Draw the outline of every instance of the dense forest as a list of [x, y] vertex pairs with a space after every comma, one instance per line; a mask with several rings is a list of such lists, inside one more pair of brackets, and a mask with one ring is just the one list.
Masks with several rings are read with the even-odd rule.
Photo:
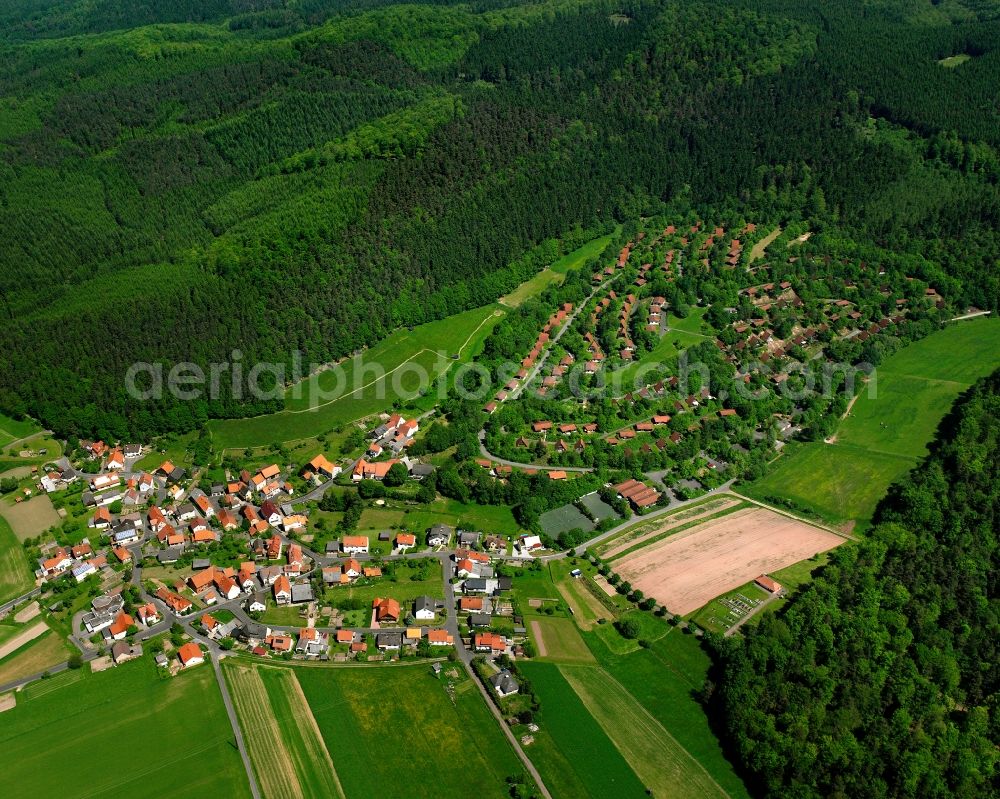
[[718, 684], [710, 701], [740, 762], [763, 795], [807, 797], [994, 797], [1000, 789], [998, 745], [1000, 741], [1000, 600], [996, 581], [1000, 562], [1000, 375], [999, 371], [970, 389], [942, 424], [930, 456], [880, 503], [874, 531], [862, 542], [839, 547], [826, 568], [779, 614], [765, 616], [758, 628], [745, 636], [717, 641], [720, 657]]
[[[955, 280], [954, 302], [997, 308], [1000, 244], [1000, 115], [995, 96], [1000, 38], [998, 5], [984, 0], [880, 0], [874, 3], [804, 0], [564, 0], [538, 4], [509, 0], [409, 4], [361, 0], [12, 0], [0, 10], [0, 347], [0, 408], [14, 414], [29, 412], [60, 433], [137, 436], [196, 428], [208, 418], [257, 414], [281, 405], [225, 393], [213, 401], [128, 401], [122, 378], [132, 362], [227, 362], [236, 348], [245, 360], [288, 361], [293, 349], [320, 363], [372, 344], [400, 325], [411, 325], [491, 302], [531, 274], [521, 255], [546, 239], [651, 214], [698, 208], [752, 213], [768, 219], [807, 218], [812, 229], [932, 259]], [[937, 63], [950, 56], [969, 56], [955, 68]]]

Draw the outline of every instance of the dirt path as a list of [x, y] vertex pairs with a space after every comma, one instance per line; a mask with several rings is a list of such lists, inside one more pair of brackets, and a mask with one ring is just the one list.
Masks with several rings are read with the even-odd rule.
[[0, 660], [1, 660], [31, 641], [45, 633], [48, 629], [47, 625], [43, 622], [39, 622], [34, 625], [24, 630], [0, 646]]
[[37, 601], [33, 601], [27, 605], [15, 614], [14, 620], [19, 623], [25, 623], [40, 615], [41, 611]]
[[530, 626], [535, 640], [538, 656], [544, 657], [548, 654], [541, 628], [537, 621], [531, 621]]
[[752, 264], [755, 261], [764, 257], [766, 249], [783, 231], [779, 225], [764, 238], [757, 242], [752, 248], [750, 254], [748, 263]]
[[[580, 585], [579, 581], [588, 578], [581, 576], [574, 585], [563, 581], [556, 583], [556, 588], [567, 603], [574, 611], [574, 620], [581, 630], [588, 631], [592, 629], [596, 619], [611, 615], [590, 591]], [[590, 612], [593, 618], [588, 618], [585, 610]]]

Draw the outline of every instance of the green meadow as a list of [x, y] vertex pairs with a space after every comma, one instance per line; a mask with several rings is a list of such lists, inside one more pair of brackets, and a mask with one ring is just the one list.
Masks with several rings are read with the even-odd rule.
[[[552, 653], [517, 665], [540, 698], [539, 730], [527, 751], [553, 796], [641, 796], [648, 787], [654, 796], [698, 796], [748, 799], [749, 793], [725, 757], [697, 696], [709, 671], [710, 659], [697, 640], [650, 613], [631, 609], [624, 614], [640, 623], [640, 637], [644, 643], [622, 637], [612, 623], [588, 624], [589, 631], [578, 630], [572, 619], [541, 615], [527, 606], [526, 598], [557, 595], [548, 571], [526, 573], [515, 578], [514, 589], [529, 622], [543, 622], [543, 638], [553, 641]], [[589, 648], [589, 658], [579, 657], [579, 643]], [[571, 629], [551, 629], [566, 624]]]
[[54, 678], [37, 682], [17, 694], [17, 707], [0, 714], [0, 744], [5, 752], [4, 789], [6, 797], [32, 799], [41, 796], [79, 797], [168, 796], [190, 799], [210, 795], [239, 798], [251, 796], [246, 776], [211, 666], [203, 664], [169, 679], [159, 676], [150, 658], [146, 657], [97, 674], [90, 674], [83, 670], [66, 672]]
[[457, 669], [458, 677], [434, 677], [428, 663], [410, 665], [343, 668], [304, 667], [295, 671], [347, 797], [376, 796], [406, 799], [417, 797], [467, 797], [472, 792], [483, 799], [501, 799], [508, 796], [505, 779], [524, 770], [477, 690], [460, 665], [445, 664], [445, 672]]
[[31, 570], [22, 546], [10, 525], [4, 518], [0, 516], [0, 603], [18, 596], [32, 589], [34, 584], [31, 578]]
[[789, 500], [833, 523], [857, 523], [862, 530], [869, 523], [876, 506], [892, 482], [901, 478], [924, 456], [940, 422], [961, 392], [1000, 365], [1000, 320], [981, 318], [957, 323], [912, 344], [885, 360], [878, 368], [872, 386], [863, 386], [848, 416], [841, 423], [831, 443], [790, 444], [769, 474], [742, 489], [756, 498], [779, 497]]
[[213, 421], [210, 425], [216, 447], [224, 449], [258, 446], [263, 442], [284, 442], [310, 438], [342, 425], [391, 408], [397, 400], [410, 404], [413, 411], [426, 410], [433, 405], [432, 398], [419, 398], [423, 376], [435, 380], [458, 364], [469, 362], [481, 349], [483, 341], [504, 313], [497, 305], [489, 305], [409, 329], [402, 328], [359, 356], [342, 362], [337, 368], [324, 370], [289, 388], [286, 393], [286, 410], [254, 418]]
[[540, 294], [552, 283], [561, 283], [568, 272], [578, 269], [601, 253], [614, 236], [610, 234], [595, 239], [560, 258], [521, 285], [501, 300], [503, 304], [512, 307], [517, 307], [527, 300]]
[[645, 795], [645, 787], [636, 774], [566, 679], [558, 665], [539, 662], [527, 662], [519, 665], [522, 674], [529, 679], [541, 702], [541, 711], [538, 721], [540, 729], [535, 742], [526, 750], [554, 797], [640, 797]]

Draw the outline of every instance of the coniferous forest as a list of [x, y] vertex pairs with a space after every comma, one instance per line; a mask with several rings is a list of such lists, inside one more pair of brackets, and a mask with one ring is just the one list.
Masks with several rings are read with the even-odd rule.
[[[766, 219], [806, 218], [813, 229], [931, 259], [954, 279], [959, 302], [997, 308], [1000, 116], [995, 90], [1000, 38], [998, 5], [984, 0], [879, 0], [721, 0], [713, 2], [579, 0], [386, 3], [379, 0], [169, 0], [10, 0], [0, 11], [0, 297], [2, 301], [0, 407], [13, 414], [29, 412], [60, 433], [120, 437], [196, 428], [208, 418], [255, 415], [281, 404], [225, 395], [212, 401], [127, 403], [122, 376], [133, 361], [225, 362], [236, 348], [245, 360], [287, 361], [293, 349], [320, 363], [372, 344], [394, 330], [491, 302], [528, 276], [517, 257], [546, 239], [674, 208], [741, 209]], [[937, 63], [956, 54], [969, 59], [953, 69]]]
[[752, 633], [719, 641], [719, 683], [711, 701], [727, 739], [763, 796], [969, 797], [997, 795], [997, 713], [1000, 684], [1000, 610], [996, 584], [1000, 558], [997, 537], [1000, 519], [1000, 371], [970, 389], [944, 421], [930, 456], [885, 498], [878, 509], [877, 526], [862, 543], [839, 547], [831, 561], [780, 615], [768, 616]]

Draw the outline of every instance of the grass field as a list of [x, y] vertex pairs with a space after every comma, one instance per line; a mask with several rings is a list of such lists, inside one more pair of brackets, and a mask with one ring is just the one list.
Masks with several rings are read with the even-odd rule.
[[545, 660], [561, 663], [593, 663], [594, 658], [572, 620], [567, 618], [547, 617], [549, 618], [532, 618], [529, 624], [539, 656]]
[[828, 521], [839, 523], [854, 519], [866, 523], [890, 484], [907, 473], [916, 464], [913, 459], [879, 453], [855, 447], [812, 443], [789, 445], [773, 470], [763, 478], [739, 489], [759, 499], [779, 497], [791, 500], [797, 505], [810, 510]]
[[405, 570], [401, 568], [399, 572], [404, 578], [395, 583], [386, 578], [377, 579], [369, 585], [337, 587], [330, 590], [329, 595], [339, 597], [343, 596], [360, 599], [369, 607], [372, 600], [377, 597], [390, 597], [400, 601], [404, 614], [409, 611], [412, 600], [419, 596], [425, 595], [441, 599], [444, 595], [441, 570], [437, 562], [432, 567], [429, 580], [413, 581], [405, 578]]
[[10, 525], [4, 518], [0, 515], [0, 603], [4, 602], [31, 590], [34, 584], [28, 562], [21, 544]]
[[667, 322], [669, 329], [659, 340], [655, 347], [636, 361], [615, 372], [614, 380], [621, 393], [632, 391], [645, 385], [650, 381], [643, 376], [653, 369], [660, 369], [663, 364], [675, 362], [680, 352], [703, 342], [706, 338], [701, 332], [701, 321], [708, 308], [694, 307], [686, 318], [680, 319], [669, 313]]
[[50, 630], [21, 647], [0, 661], [0, 685], [17, 681], [35, 674], [41, 673], [60, 663], [65, 663], [72, 651], [68, 643], [57, 632]]
[[628, 763], [570, 685], [557, 665], [532, 661], [520, 664], [521, 671], [529, 679], [541, 702], [539, 725], [548, 738], [536, 737], [536, 742], [526, 752], [536, 764], [547, 786], [555, 797], [639, 797], [645, 795], [645, 787]]
[[484, 799], [500, 799], [508, 794], [503, 780], [524, 770], [484, 704], [481, 695], [460, 667], [452, 701], [446, 689], [450, 678], [435, 679], [426, 663], [406, 666], [342, 668], [302, 667], [295, 671], [347, 796], [416, 797], [467, 797], [471, 791]]
[[937, 60], [939, 65], [946, 68], [954, 68], [970, 60], [972, 56], [966, 53], [962, 53]]
[[238, 663], [231, 658], [224, 661], [224, 674], [229, 685], [249, 754], [263, 795], [271, 799], [294, 799], [305, 796], [345, 797], [327, 749], [293, 670], [285, 668], [270, 668], [244, 662]]
[[603, 729], [654, 796], [728, 797], [726, 793], [710, 775], [629, 692], [600, 667], [564, 666], [561, 670], [565, 678]]
[[18, 695], [16, 707], [0, 715], [0, 744], [5, 752], [4, 789], [6, 797], [33, 799], [38, 796], [83, 797], [150, 796], [199, 797], [203, 796], [250, 797], [246, 776], [211, 667], [202, 665], [168, 680], [158, 676], [149, 657], [97, 674], [71, 672], [33, 685]]
[[[677, 743], [703, 767], [732, 799], [748, 799], [749, 794], [725, 756], [695, 695], [703, 686], [711, 661], [694, 637], [673, 629], [652, 643], [649, 649], [639, 649], [625, 655], [615, 655], [591, 634], [585, 634], [603, 669], [651, 715], [655, 718]], [[697, 794], [682, 791], [666, 795], [688, 796]]]
[[563, 256], [544, 269], [500, 300], [502, 304], [515, 308], [527, 300], [540, 294], [551, 284], [557, 282], [562, 282], [568, 272], [580, 268], [588, 261], [598, 256], [613, 238], [610, 234], [591, 241], [574, 251]]
[[42, 428], [35, 422], [29, 418], [19, 420], [15, 420], [4, 414], [0, 413], [0, 447], [4, 447], [11, 442], [34, 434], [40, 432]]
[[780, 227], [777, 227], [766, 236], [753, 245], [749, 257], [748, 263], [751, 263], [764, 257], [767, 248], [782, 232]]
[[451, 499], [440, 498], [428, 504], [417, 507], [399, 507], [365, 508], [358, 525], [359, 530], [384, 530], [392, 528], [402, 528], [420, 534], [437, 524], [441, 523], [457, 528], [509, 535], [517, 534], [521, 529], [514, 518], [511, 509], [506, 506], [488, 506], [462, 503]]
[[812, 443], [787, 447], [772, 472], [744, 489], [758, 499], [768, 496], [785, 497], [835, 523], [857, 521], [862, 528], [869, 522], [877, 504], [891, 483], [908, 472], [925, 453], [938, 425], [962, 390], [1000, 365], [1000, 320], [982, 318], [954, 324], [899, 351], [877, 368], [877, 395], [871, 399], [864, 388], [849, 415], [840, 425], [833, 443]]
[[586, 587], [583, 581], [587, 579], [586, 573], [594, 567], [590, 567], [585, 570], [585, 575], [579, 578], [569, 576], [568, 569], [558, 572], [553, 569], [552, 576], [557, 588], [569, 607], [573, 609], [575, 622], [581, 630], [590, 630], [599, 618], [612, 619], [617, 615], [604, 606]]
[[[215, 421], [209, 424], [217, 448], [242, 448], [259, 445], [263, 442], [286, 442], [312, 437], [346, 423], [389, 409], [398, 398], [408, 402], [416, 399], [422, 375], [435, 379], [458, 363], [467, 362], [481, 350], [482, 343], [504, 312], [497, 306], [492, 304], [413, 328], [398, 330], [358, 358], [345, 361], [339, 368], [325, 371], [286, 391], [286, 409], [277, 413], [248, 419]], [[430, 405], [417, 401], [416, 406]]]

